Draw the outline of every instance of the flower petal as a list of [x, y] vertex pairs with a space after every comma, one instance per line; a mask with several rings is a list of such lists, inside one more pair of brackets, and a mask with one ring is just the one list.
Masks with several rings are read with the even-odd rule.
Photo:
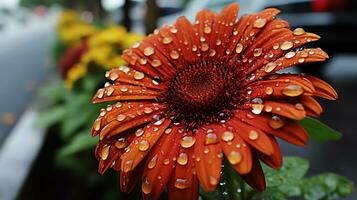
[[267, 155], [271, 155], [274, 153], [274, 149], [270, 139], [268, 137], [265, 133], [255, 126], [248, 125], [247, 123], [243, 122], [238, 118], [235, 117], [230, 119], [227, 123], [229, 126], [234, 127], [234, 128], [238, 133], [240, 137], [250, 145], [259, 151]]
[[283, 161], [282, 156], [282, 154], [279, 145], [276, 140], [273, 136], [268, 136], [270, 139], [274, 149], [274, 153], [272, 155], [268, 155], [258, 152], [256, 152], [259, 158], [260, 159], [266, 164], [270, 167], [276, 169], [282, 166]]
[[140, 162], [146, 156], [150, 150], [155, 144], [158, 139], [159, 139], [161, 135], [170, 124], [171, 120], [162, 118], [163, 121], [158, 120], [159, 123], [156, 122], [146, 126], [143, 130], [145, 132], [140, 136], [135, 138], [127, 148], [127, 150], [122, 156], [121, 170], [124, 172], [128, 172], [134, 169]]
[[247, 174], [243, 175], [241, 175], [244, 180], [254, 189], [261, 192], [262, 191], [264, 191], [266, 186], [265, 180], [264, 173], [260, 164], [257, 158], [254, 158], [253, 161], [253, 166], [251, 172]]
[[195, 164], [198, 178], [203, 187], [206, 191], [213, 191], [216, 187], [220, 180], [221, 164], [222, 156], [221, 151], [221, 147], [219, 143], [205, 144], [205, 140], [207, 132], [209, 129], [209, 127], [200, 127], [196, 133], [195, 132], [195, 137], [196, 141], [194, 147]]
[[311, 81], [314, 86], [316, 90], [316, 91], [314, 95], [317, 96], [327, 99], [331, 100], [335, 100], [338, 98], [338, 94], [337, 93], [334, 89], [334, 88], [324, 81], [318, 78], [312, 76], [306, 75], [304, 76], [310, 81]]
[[150, 192], [143, 193], [143, 199], [158, 199], [160, 195], [164, 189], [170, 178], [172, 173], [175, 168], [175, 163], [174, 161], [178, 154], [180, 147], [180, 133], [178, 133], [178, 127], [176, 126], [165, 129], [164, 133], [158, 141], [150, 152], [147, 158], [145, 165], [145, 169], [143, 173], [144, 181], [148, 182], [142, 182], [142, 185], [150, 184], [151, 188]]

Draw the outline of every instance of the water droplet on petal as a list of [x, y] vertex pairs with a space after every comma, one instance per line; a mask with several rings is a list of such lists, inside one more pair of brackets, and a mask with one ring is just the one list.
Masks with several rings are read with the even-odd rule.
[[167, 158], [163, 160], [163, 164], [166, 165], [168, 165], [170, 162], [171, 161]]
[[122, 121], [126, 119], [126, 115], [122, 114], [119, 114], [117, 117], [117, 119], [118, 121]]
[[181, 165], [186, 165], [188, 161], [188, 158], [187, 154], [182, 152], [183, 153], [180, 153], [177, 159], [177, 163]]
[[149, 149], [150, 145], [148, 141], [146, 140], [142, 140], [139, 142], [139, 146], [138, 147], [140, 151], [145, 151]]
[[176, 50], [172, 50], [170, 54], [170, 56], [171, 58], [176, 60], [177, 59], [179, 58], [179, 54]]
[[134, 79], [139, 80], [143, 79], [145, 77], [144, 73], [137, 71], [134, 73]]
[[193, 146], [195, 142], [195, 138], [191, 136], [184, 136], [181, 141], [181, 146], [185, 148], [189, 148]]
[[102, 160], [106, 160], [108, 158], [109, 154], [110, 146], [108, 145], [104, 145], [102, 148], [100, 157], [101, 157]]
[[288, 52], [286, 55], [285, 53], [285, 58], [289, 59], [294, 57], [296, 54], [294, 51], [292, 51]]
[[296, 105], [295, 103], [295, 108], [299, 110], [304, 110], [304, 108], [303, 104], [299, 103], [297, 103]]
[[208, 34], [211, 33], [212, 29], [210, 28], [212, 27], [206, 26], [204, 28], [204, 33]]
[[163, 44], [168, 44], [172, 42], [173, 40], [173, 38], [169, 36], [165, 36], [162, 41]]
[[113, 81], [115, 81], [119, 76], [119, 75], [113, 72], [110, 73], [108, 78]]
[[271, 105], [265, 105], [264, 111], [265, 110], [267, 112], [271, 112], [273, 108], [272, 107]]
[[252, 107], [252, 113], [256, 114], [260, 114], [262, 111], [264, 107], [264, 105], [262, 104], [253, 104], [251, 105]]
[[125, 86], [122, 86], [120, 89], [120, 91], [125, 92], [129, 91], [127, 90], [129, 89]]
[[297, 36], [305, 34], [305, 30], [302, 28], [296, 28], [293, 32], [293, 34]]
[[203, 51], [207, 51], [209, 48], [208, 44], [204, 43], [203, 43], [201, 47], [202, 52]]
[[158, 158], [157, 154], [149, 161], [148, 166], [148, 168], [151, 169], [155, 167], [157, 162], [157, 158]]
[[305, 59], [303, 58], [299, 58], [298, 61], [300, 63], [304, 63], [305, 61]]
[[151, 193], [152, 189], [152, 187], [150, 183], [149, 182], [148, 178], [146, 176], [144, 180], [142, 183], [142, 192], [146, 194], [147, 194]]
[[276, 50], [281, 46], [277, 43], [274, 43], [273, 45], [273, 49]]
[[136, 136], [139, 137], [142, 135], [143, 135], [144, 131], [143, 129], [137, 129], [135, 133]]
[[229, 162], [233, 165], [240, 163], [240, 162], [242, 159], [242, 155], [237, 151], [231, 151], [227, 156]]
[[261, 28], [265, 26], [267, 20], [264, 18], [260, 18], [256, 19], [253, 26], [256, 28]]
[[165, 129], [165, 134], [170, 134], [172, 132], [172, 128], [169, 128]]
[[280, 49], [283, 50], [287, 50], [293, 47], [293, 42], [289, 40], [287, 41], [285, 41], [281, 44]]
[[282, 91], [283, 94], [290, 97], [295, 97], [301, 95], [304, 91], [304, 89], [299, 85], [289, 85], [285, 87]]
[[174, 186], [179, 189], [183, 189], [188, 188], [187, 179], [186, 179], [179, 178], [175, 180]]
[[124, 138], [118, 138], [114, 145], [115, 145], [116, 148], [121, 149], [125, 148], [128, 144], [127, 140]]
[[269, 95], [273, 94], [273, 88], [271, 87], [266, 87], [265, 92], [268, 96]]
[[104, 94], [104, 89], [99, 89], [97, 92], [97, 97], [99, 98], [103, 98]]
[[254, 130], [251, 130], [249, 133], [249, 137], [248, 135], [249, 139], [254, 140], [256, 140], [258, 137], [258, 132]]
[[160, 60], [156, 59], [154, 59], [153, 61], [152, 59], [151, 65], [154, 67], [158, 67], [162, 65], [162, 62]]
[[153, 109], [149, 107], [145, 107], [144, 109], [144, 113], [148, 114], [153, 112]]
[[239, 42], [236, 46], [236, 50], [235, 48], [236, 53], [241, 53], [243, 49], [243, 45], [240, 43]]
[[209, 181], [210, 184], [214, 186], [218, 184], [218, 181], [216, 177], [212, 176], [210, 176]]
[[226, 131], [222, 133], [221, 138], [222, 140], [228, 142], [232, 140], [233, 140], [234, 136], [233, 132], [229, 131]]
[[218, 138], [216, 134], [214, 133], [208, 133], [206, 136], [205, 140], [205, 144], [214, 144], [218, 142]]
[[210, 49], [209, 54], [211, 57], [215, 56], [216, 55], [216, 51], [214, 49]]
[[278, 129], [284, 126], [284, 122], [280, 119], [281, 118], [277, 116], [273, 116], [270, 120], [269, 123], [270, 127], [272, 127], [274, 129]]
[[216, 44], [218, 46], [222, 44], [222, 41], [219, 39], [217, 39]]
[[262, 48], [255, 48], [253, 52], [254, 57], [259, 57], [262, 53]]
[[146, 47], [144, 50], [144, 54], [145, 56], [149, 56], [154, 54], [154, 48], [150, 47]]
[[266, 64], [264, 68], [265, 72], [267, 72], [268, 73], [273, 71], [277, 66], [278, 65], [274, 62], [269, 62], [271, 63]]
[[101, 119], [99, 118], [97, 118], [94, 123], [93, 125], [93, 129], [96, 131], [99, 131], [101, 126]]

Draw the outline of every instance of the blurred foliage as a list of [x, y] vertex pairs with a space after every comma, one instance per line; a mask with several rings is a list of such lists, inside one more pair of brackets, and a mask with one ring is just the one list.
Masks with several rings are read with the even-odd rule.
[[279, 200], [290, 199], [294, 197], [298, 199], [309, 200], [327, 200], [340, 199], [350, 194], [354, 191], [354, 186], [353, 182], [341, 176], [331, 173], [325, 173], [306, 178], [305, 177], [309, 167], [308, 161], [297, 157], [284, 157], [284, 165], [279, 169], [273, 169], [263, 164], [263, 168], [267, 184], [267, 189], [263, 192], [256, 192], [245, 183], [240, 176], [228, 162], [225, 166], [222, 179], [218, 187], [218, 189], [213, 192], [207, 193], [201, 190], [201, 198], [204, 200], [255, 200]]
[[299, 122], [305, 129], [308, 132], [311, 139], [316, 141], [319, 142], [325, 142], [331, 140], [339, 140], [342, 136], [342, 134], [335, 130], [329, 127], [318, 120], [308, 117], [305, 118]]

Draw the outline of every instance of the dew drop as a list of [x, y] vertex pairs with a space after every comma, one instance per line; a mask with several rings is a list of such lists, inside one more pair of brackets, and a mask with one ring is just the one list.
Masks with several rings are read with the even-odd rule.
[[125, 92], [129, 91], [127, 90], [129, 89], [125, 86], [122, 86], [120, 89], [120, 91]]
[[144, 113], [148, 114], [153, 112], [153, 109], [149, 107], [145, 107], [144, 109]]
[[285, 87], [282, 91], [283, 94], [290, 97], [295, 97], [300, 95], [304, 92], [303, 88], [299, 85], [289, 85]]
[[256, 114], [260, 114], [262, 111], [264, 107], [264, 105], [262, 104], [253, 104], [251, 105], [252, 107], [252, 113]]
[[170, 162], [171, 161], [167, 158], [163, 160], [163, 164], [166, 165], [168, 165]]
[[271, 105], [265, 105], [264, 111], [265, 110], [267, 112], [271, 112], [273, 108], [272, 107]]
[[218, 138], [216, 134], [214, 133], [208, 133], [206, 136], [205, 140], [205, 144], [214, 144], [218, 142]]
[[147, 194], [151, 193], [152, 189], [152, 187], [147, 177], [146, 177], [142, 183], [142, 192], [146, 194]]
[[119, 76], [119, 75], [113, 72], [110, 73], [108, 78], [113, 81], [115, 81]]
[[127, 140], [124, 138], [118, 138], [116, 142], [114, 144], [116, 148], [121, 149], [125, 148], [128, 144]]
[[209, 48], [208, 44], [204, 43], [203, 43], [201, 47], [201, 50], [204, 52], [208, 50]]
[[304, 110], [304, 108], [303, 104], [299, 103], [297, 103], [296, 105], [295, 103], [295, 108], [299, 110]]
[[147, 63], [147, 59], [145, 58], [140, 58], [139, 62], [140, 62], [141, 65], [145, 65]]
[[204, 29], [204, 33], [208, 34], [211, 33], [212, 30], [210, 26], [205, 26]]
[[222, 41], [219, 39], [217, 39], [216, 44], [218, 46], [222, 44]]
[[251, 130], [249, 133], [249, 137], [248, 135], [249, 139], [254, 140], [256, 140], [258, 137], [258, 132], [254, 130]]
[[103, 98], [104, 94], [104, 89], [99, 89], [97, 92], [97, 97], [99, 98]]
[[302, 28], [296, 28], [293, 32], [293, 34], [297, 36], [305, 34], [305, 30]]
[[153, 61], [152, 59], [151, 65], [154, 67], [158, 67], [162, 65], [162, 62], [160, 60], [156, 59], [154, 59]]
[[271, 63], [266, 64], [264, 68], [265, 72], [267, 72], [268, 73], [273, 71], [277, 66], [278, 65], [274, 62], [269, 62]]
[[149, 56], [154, 54], [154, 48], [150, 47], [146, 47], [144, 50], [144, 54], [145, 56]]
[[197, 51], [197, 46], [195, 45], [192, 46], [192, 51], [195, 51], [193, 52]]
[[133, 164], [133, 160], [128, 160], [124, 162], [123, 171], [125, 172], [129, 172], [132, 168]]
[[106, 160], [108, 158], [109, 154], [110, 146], [108, 145], [104, 145], [102, 148], [101, 152], [101, 156], [100, 154], [102, 160]]
[[177, 59], [179, 58], [179, 54], [176, 50], [172, 50], [170, 54], [170, 56], [171, 58], [176, 60]]
[[167, 129], [166, 128], [164, 132], [166, 133], [164, 134], [170, 134], [172, 132], [172, 128], [168, 128]]
[[136, 136], [139, 137], [142, 135], [143, 135], [144, 131], [143, 129], [137, 129], [135, 133]]
[[240, 43], [239, 42], [236, 46], [236, 50], [235, 48], [236, 53], [241, 53], [243, 49], [243, 45]]
[[195, 138], [191, 136], [184, 136], [181, 141], [181, 146], [185, 148], [189, 148], [193, 146], [195, 142]]
[[228, 155], [227, 157], [229, 162], [233, 165], [240, 163], [242, 159], [242, 155], [237, 151], [231, 151]]
[[175, 181], [174, 186], [179, 189], [183, 189], [188, 188], [187, 179], [177, 178]]
[[210, 176], [209, 181], [210, 184], [214, 186], [218, 184], [218, 181], [216, 177], [212, 176]]
[[120, 121], [124, 121], [126, 119], [126, 115], [122, 114], [120, 114], [117, 116], [117, 120]]
[[293, 51], [288, 52], [286, 55], [285, 53], [285, 58], [290, 59], [292, 58], [297, 54]]
[[145, 77], [144, 73], [137, 71], [134, 73], [134, 79], [139, 80], [143, 79]]
[[97, 118], [94, 123], [93, 125], [93, 129], [96, 131], [99, 131], [101, 126], [101, 119], [99, 118]]
[[259, 57], [262, 53], [262, 48], [255, 48], [253, 52], [254, 57]]
[[230, 131], [226, 131], [222, 133], [221, 138], [223, 141], [228, 142], [232, 140], [233, 140], [234, 136], [233, 132]]
[[214, 49], [210, 49], [209, 54], [211, 57], [215, 56], [216, 55], [216, 51]]
[[139, 142], [139, 146], [138, 147], [140, 151], [145, 151], [149, 149], [150, 145], [148, 141], [146, 140], [142, 140]]
[[303, 58], [299, 58], [298, 61], [300, 63], [304, 63], [305, 61], [305, 59]]
[[106, 95], [109, 96], [114, 92], [114, 88], [110, 87], [109, 86], [106, 90]]
[[188, 158], [187, 154], [182, 152], [183, 153], [180, 153], [177, 159], [177, 163], [181, 165], [186, 165], [188, 161]]
[[163, 44], [170, 44], [173, 40], [173, 38], [169, 36], [165, 36], [162, 41]]
[[269, 95], [273, 94], [273, 88], [271, 87], [266, 87], [265, 92], [268, 96]]
[[273, 45], [273, 49], [276, 50], [281, 46], [277, 43], [274, 43]]
[[281, 118], [277, 116], [273, 116], [269, 121], [269, 126], [273, 128], [274, 129], [278, 129], [284, 126], [284, 122], [280, 119]]
[[256, 28], [260, 28], [264, 27], [267, 21], [265, 18], [260, 18], [256, 19], [253, 26]]
[[155, 167], [157, 163], [157, 159], [158, 157], [156, 153], [154, 157], [152, 157], [152, 158], [149, 162], [148, 164], [148, 168], [151, 169]]
[[293, 42], [289, 40], [287, 41], [285, 41], [281, 44], [280, 49], [283, 50], [287, 50], [293, 47]]

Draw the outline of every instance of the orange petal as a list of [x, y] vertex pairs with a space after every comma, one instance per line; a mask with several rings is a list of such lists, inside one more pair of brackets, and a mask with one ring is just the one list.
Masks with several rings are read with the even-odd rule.
[[253, 161], [253, 166], [251, 172], [247, 174], [243, 175], [241, 175], [244, 180], [254, 189], [261, 192], [265, 190], [266, 185], [265, 180], [264, 173], [259, 162], [257, 158], [254, 158]]
[[247, 123], [260, 129], [267, 133], [271, 134], [280, 138], [288, 142], [296, 145], [301, 146], [305, 145], [308, 139], [308, 135], [304, 129], [298, 124], [295, 122], [291, 120], [285, 120], [278, 117], [280, 120], [283, 126], [277, 127], [276, 126], [272, 127], [271, 124], [272, 126], [271, 120], [276, 120], [277, 118], [267, 114], [254, 115], [248, 111], [247, 111], [240, 110], [236, 112], [236, 115]]
[[320, 104], [312, 97], [308, 96], [303, 96], [305, 97], [301, 97], [299, 100], [303, 105], [305, 109], [307, 115], [315, 117], [319, 117], [323, 110]]
[[276, 169], [282, 166], [283, 161], [282, 156], [282, 154], [279, 145], [276, 140], [273, 136], [269, 136], [270, 139], [274, 149], [274, 153], [271, 155], [266, 155], [262, 153], [258, 152], [256, 152], [259, 159], [260, 159], [265, 163], [272, 168]]
[[170, 199], [175, 200], [173, 199], [182, 200], [180, 199], [194, 200], [198, 199], [199, 183], [194, 166], [194, 161], [192, 157], [193, 153], [193, 149], [191, 148], [187, 149], [182, 147], [177, 157], [175, 170], [171, 177], [169, 185], [169, 193]]
[[146, 126], [143, 130], [145, 132], [140, 136], [136, 137], [127, 148], [128, 149], [122, 156], [121, 170], [124, 172], [128, 172], [134, 169], [140, 162], [146, 156], [150, 150], [155, 144], [158, 139], [159, 139], [161, 135], [170, 124], [171, 120], [164, 118], [156, 122]]
[[195, 137], [196, 141], [194, 147], [195, 164], [198, 177], [199, 180], [206, 192], [207, 191], [213, 191], [216, 187], [220, 180], [221, 164], [222, 156], [221, 151], [221, 147], [219, 143], [206, 144], [205, 140], [206, 140], [207, 131], [210, 130], [208, 125], [208, 127], [200, 127], [196, 133], [195, 132]]
[[317, 91], [313, 94], [316, 96], [318, 96], [327, 99], [331, 100], [335, 100], [338, 98], [338, 94], [337, 93], [334, 89], [334, 88], [324, 81], [318, 78], [312, 76], [306, 75], [305, 76], [306, 78], [313, 83], [314, 86], [316, 90]]
[[181, 136], [178, 131], [178, 127], [174, 126], [166, 129], [161, 137], [150, 152], [147, 158], [145, 165], [145, 169], [143, 175], [144, 178], [142, 184], [143, 188], [149, 190], [143, 191], [143, 199], [158, 199], [160, 195], [164, 189], [170, 178], [173, 170], [175, 169], [175, 163], [174, 161], [177, 157], [180, 145], [180, 140]]
[[254, 126], [251, 126], [246, 123], [242, 122], [240, 119], [236, 118], [232, 118], [227, 122], [229, 126], [233, 127], [238, 133], [240, 137], [250, 145], [259, 151], [260, 151], [265, 154], [270, 155], [274, 153], [273, 145], [272, 145], [271, 141], [265, 133], [258, 128]]
[[[220, 139], [221, 138], [220, 142], [223, 151], [228, 160], [236, 171], [240, 174], [245, 174], [249, 173], [252, 167], [252, 158], [251, 149], [249, 145], [243, 140], [235, 130], [230, 127], [231, 128], [227, 128], [218, 130], [219, 134]], [[230, 134], [234, 135], [232, 139], [230, 139]]]
[[141, 177], [137, 175], [140, 174], [142, 174], [144, 167], [144, 165], [140, 165], [134, 169], [135, 170], [124, 173], [126, 172], [120, 172], [120, 185], [121, 191], [130, 193], [135, 187], [137, 183], [140, 178]]
[[108, 86], [104, 88], [99, 89], [93, 98], [93, 103], [97, 103], [110, 101], [119, 100], [152, 100], [156, 98], [160, 93], [161, 92], [155, 90], [149, 89], [139, 86], [130, 85], [118, 84], [113, 84], [115, 85]]
[[143, 72], [134, 70], [133, 68], [125, 66], [121, 66], [119, 67], [111, 70], [107, 72], [106, 72], [105, 76], [109, 79], [118, 83], [128, 84], [140, 86], [152, 89], [163, 90], [164, 86], [159, 84], [156, 80], [153, 80], [152, 77], [148, 76]]

